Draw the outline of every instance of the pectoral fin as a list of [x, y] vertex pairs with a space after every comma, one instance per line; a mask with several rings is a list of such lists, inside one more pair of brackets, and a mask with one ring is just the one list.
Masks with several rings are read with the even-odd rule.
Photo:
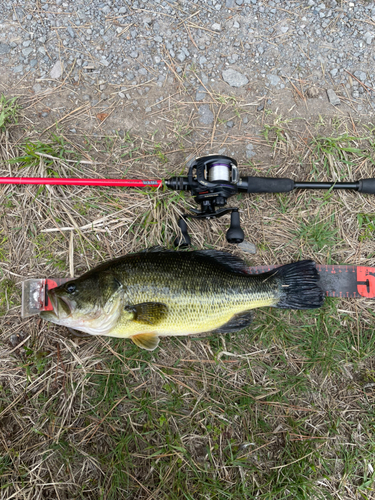
[[129, 306], [125, 306], [124, 311], [126, 315], [127, 319], [135, 321], [149, 325], [157, 325], [166, 315], [168, 311], [168, 307], [164, 303], [149, 302]]
[[149, 351], [153, 351], [158, 346], [159, 342], [159, 336], [154, 333], [147, 333], [143, 334], [138, 334], [131, 337], [131, 338], [136, 345], [141, 348]]

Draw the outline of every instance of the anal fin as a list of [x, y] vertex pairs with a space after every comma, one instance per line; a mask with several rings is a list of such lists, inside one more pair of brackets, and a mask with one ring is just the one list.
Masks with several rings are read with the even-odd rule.
[[133, 335], [131, 338], [136, 345], [141, 348], [146, 350], [151, 351], [155, 350], [159, 343], [159, 338], [157, 334], [153, 333], [143, 333], [145, 334], [141, 334]]
[[238, 314], [234, 316], [226, 323], [220, 327], [210, 333], [229, 333], [239, 331], [249, 326], [253, 319], [253, 315], [252, 311], [246, 311], [246, 312]]

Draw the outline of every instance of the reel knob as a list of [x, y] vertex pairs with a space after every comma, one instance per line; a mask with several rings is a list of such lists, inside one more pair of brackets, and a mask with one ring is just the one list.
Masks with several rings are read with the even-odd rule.
[[187, 225], [184, 219], [180, 218], [178, 222], [178, 226], [179, 226], [181, 231], [181, 235], [178, 235], [175, 239], [173, 245], [177, 248], [186, 248], [190, 246], [191, 244], [191, 239], [187, 231]]
[[240, 226], [240, 218], [239, 213], [237, 209], [234, 209], [231, 214], [231, 222], [230, 227], [227, 232], [226, 235], [227, 242], [232, 244], [236, 244], [240, 243], [244, 241], [244, 233], [241, 227]]

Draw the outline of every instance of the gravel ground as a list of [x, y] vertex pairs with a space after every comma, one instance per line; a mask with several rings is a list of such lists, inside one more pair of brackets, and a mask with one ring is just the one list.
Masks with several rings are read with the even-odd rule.
[[[83, 100], [98, 102], [109, 97], [114, 88], [120, 99], [135, 101], [132, 111], [149, 113], [154, 100], [148, 98], [149, 89], [155, 86], [165, 89], [167, 75], [183, 78], [187, 70], [194, 69], [196, 77], [184, 83], [194, 86], [196, 101], [204, 100], [207, 85], [225, 81], [234, 94], [242, 88], [258, 97], [298, 86], [306, 90], [312, 86], [322, 90], [325, 104], [337, 106], [350, 103], [355, 112], [368, 115], [374, 111], [375, 83], [375, 2], [300, 1], [216, 0], [181, 0], [175, 1], [151, 0], [144, 2], [131, 0], [103, 1], [81, 1], [43, 0], [25, 3], [12, 0], [0, 4], [0, 60], [3, 67], [2, 80], [6, 77], [8, 84], [22, 80], [33, 83], [33, 92], [38, 93], [46, 86], [53, 86], [68, 70]], [[203, 124], [211, 123], [214, 117], [203, 107], [199, 112]], [[88, 88], [94, 78], [101, 94], [93, 97]], [[134, 86], [137, 90], [136, 96], [131, 92]]]

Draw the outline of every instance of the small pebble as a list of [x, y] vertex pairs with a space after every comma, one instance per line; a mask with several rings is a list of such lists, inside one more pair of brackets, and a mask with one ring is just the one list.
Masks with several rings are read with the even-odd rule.
[[50, 77], [53, 79], [58, 79], [61, 77], [62, 73], [62, 69], [60, 61], [59, 60], [55, 62], [55, 63], [50, 71]]
[[201, 105], [198, 110], [199, 118], [200, 123], [207, 125], [209, 125], [213, 122], [214, 118], [214, 116], [208, 105]]
[[246, 147], [246, 157], [249, 159], [254, 158], [252, 157], [256, 156], [256, 152], [254, 150], [254, 146], [252, 144], [248, 144]]
[[243, 251], [250, 254], [256, 254], [256, 246], [252, 243], [245, 240], [237, 245]]
[[229, 69], [222, 72], [222, 76], [225, 82], [229, 84], [230, 86], [235, 87], [241, 87], [247, 84], [248, 80], [246, 76], [236, 70], [232, 69]]
[[335, 106], [340, 105], [341, 102], [339, 98], [336, 93], [335, 93], [333, 89], [328, 89], [327, 92], [328, 98], [331, 104]]

